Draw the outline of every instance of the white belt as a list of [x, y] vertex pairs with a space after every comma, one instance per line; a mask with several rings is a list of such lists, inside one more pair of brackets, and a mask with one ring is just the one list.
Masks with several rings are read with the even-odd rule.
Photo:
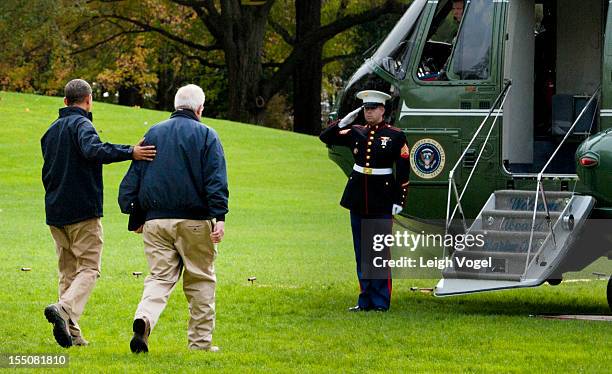
[[370, 175], [389, 175], [393, 173], [393, 169], [391, 168], [372, 168], [362, 167], [354, 163], [353, 170], [363, 174]]

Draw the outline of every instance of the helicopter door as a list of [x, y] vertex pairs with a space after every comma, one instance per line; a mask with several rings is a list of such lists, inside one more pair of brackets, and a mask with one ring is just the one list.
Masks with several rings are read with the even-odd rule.
[[[575, 173], [574, 155], [578, 144], [591, 133], [595, 133], [599, 127], [597, 109], [601, 102], [597, 97], [588, 108], [584, 107], [602, 82], [602, 40], [606, 0], [582, 0], [579, 7], [571, 0], [522, 0], [509, 2], [506, 20], [507, 38], [504, 51], [504, 78], [512, 81], [512, 90], [504, 107], [502, 149], [502, 158], [508, 171], [514, 174], [537, 174], [548, 161], [573, 123], [577, 121], [574, 131], [563, 144], [559, 152], [551, 162], [545, 172], [564, 175]], [[583, 117], [577, 117], [585, 109]]]
[[[410, 70], [405, 79], [400, 82], [402, 97], [398, 126], [405, 129], [411, 152], [411, 196], [407, 213], [422, 217], [439, 217], [444, 215], [449, 173], [476, 130], [488, 114], [493, 103], [501, 91], [500, 70], [501, 18], [508, 3], [488, 0], [441, 0], [429, 2], [419, 34], [417, 46], [410, 62]], [[496, 178], [496, 167], [483, 167], [481, 163], [474, 183], [488, 190], [494, 190]], [[472, 152], [456, 175], [460, 185], [472, 167], [486, 133], [473, 144]], [[494, 133], [482, 158], [483, 163], [497, 162], [499, 134]], [[481, 195], [471, 196], [473, 189], [465, 195], [465, 200], [473, 202], [474, 209], [466, 208], [468, 215], [477, 213], [476, 206], [481, 207], [487, 197]]]

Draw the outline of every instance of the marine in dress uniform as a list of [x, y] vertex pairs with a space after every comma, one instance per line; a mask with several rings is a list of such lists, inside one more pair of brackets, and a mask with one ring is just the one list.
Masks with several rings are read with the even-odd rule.
[[[372, 243], [362, 243], [362, 232], [366, 232], [364, 225], [375, 222], [382, 234], [391, 233], [392, 225], [392, 216], [401, 212], [406, 199], [409, 175], [409, 151], [405, 136], [401, 130], [393, 127], [384, 121], [384, 103], [392, 97], [380, 91], [369, 90], [358, 92], [357, 97], [363, 100], [363, 106], [355, 110], [339, 121], [333, 123], [321, 133], [320, 138], [325, 144], [350, 147], [355, 162], [340, 203], [344, 207], [350, 210], [352, 232], [360, 290], [357, 306], [348, 309], [354, 311], [365, 311], [370, 310], [387, 311], [390, 305], [392, 285], [390, 269], [384, 269], [384, 278], [379, 272], [373, 277], [369, 267], [373, 264], [361, 261], [365, 258], [370, 260], [374, 255], [389, 259], [390, 255], [389, 247], [378, 253], [373, 253]], [[366, 124], [352, 124], [363, 107]], [[395, 165], [395, 176], [392, 170]]]

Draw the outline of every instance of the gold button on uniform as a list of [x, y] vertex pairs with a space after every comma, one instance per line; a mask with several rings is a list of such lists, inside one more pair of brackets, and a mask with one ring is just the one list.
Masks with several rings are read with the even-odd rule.
[[373, 131], [369, 131], [371, 132], [369, 133], [373, 135], [375, 132]]
[[366, 167], [369, 167], [370, 165], [370, 164], [366, 162]]
[[373, 144], [372, 143], [370, 140], [368, 143], [369, 146]]
[[366, 159], [370, 159], [370, 155], [368, 155], [367, 154]]
[[368, 148], [367, 151], [369, 154], [371, 151], [371, 149]]

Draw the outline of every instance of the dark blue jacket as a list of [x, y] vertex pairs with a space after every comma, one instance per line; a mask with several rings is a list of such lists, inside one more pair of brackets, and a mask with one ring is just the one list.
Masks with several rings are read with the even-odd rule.
[[156, 157], [152, 162], [133, 161], [120, 186], [118, 201], [122, 212], [134, 215], [138, 209], [145, 212], [145, 220], [166, 218], [185, 219], [208, 219], [215, 218], [220, 221], [225, 220], [225, 215], [228, 211], [228, 190], [225, 158], [221, 143], [215, 131], [199, 122], [194, 113], [188, 110], [178, 110], [167, 120], [153, 126], [145, 135], [145, 144], [156, 145]]
[[42, 179], [45, 190], [46, 221], [48, 225], [59, 226], [80, 222], [87, 219], [103, 216], [103, 193], [102, 164], [132, 159], [132, 147], [128, 145], [119, 145], [107, 143], [102, 143], [92, 123], [92, 115], [83, 109], [72, 106], [59, 109], [59, 118], [53, 122], [40, 141], [44, 160], [42, 171]]

